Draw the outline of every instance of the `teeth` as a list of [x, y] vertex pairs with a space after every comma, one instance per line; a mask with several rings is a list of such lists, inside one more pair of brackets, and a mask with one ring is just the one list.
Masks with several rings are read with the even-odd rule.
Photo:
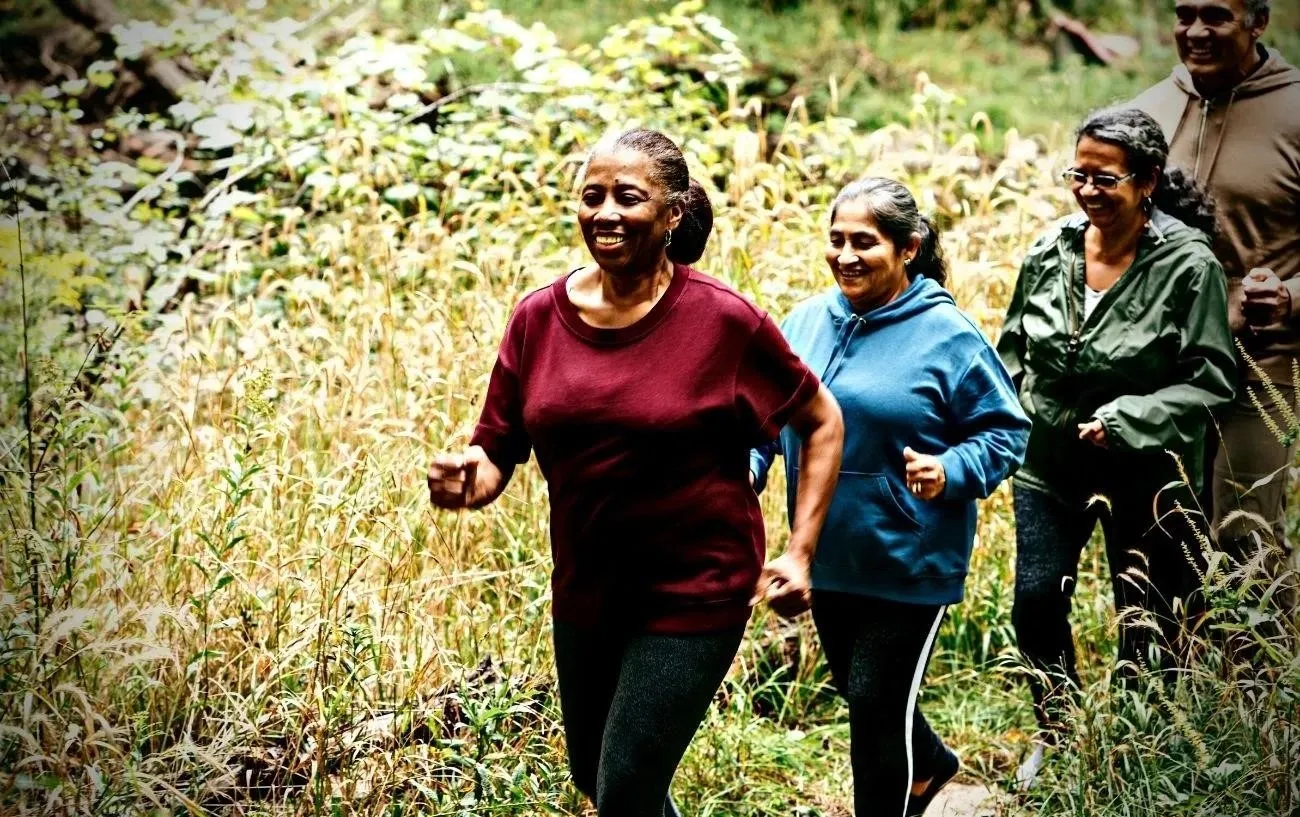
[[595, 241], [598, 246], [613, 246], [623, 243], [623, 237], [619, 236], [596, 236]]

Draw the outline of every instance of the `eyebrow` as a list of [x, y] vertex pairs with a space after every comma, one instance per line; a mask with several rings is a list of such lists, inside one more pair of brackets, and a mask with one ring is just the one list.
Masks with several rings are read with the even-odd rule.
[[[624, 182], [616, 180], [613, 186], [616, 189], [630, 189], [645, 195], [649, 195], [649, 192], [637, 185], [630, 182]], [[583, 191], [595, 189], [603, 190], [607, 186], [594, 182], [584, 184]]]
[[[867, 238], [878, 239], [877, 234], [867, 230], [852, 230], [846, 234], [853, 238], [865, 237]], [[834, 235], [845, 235], [846, 233], [844, 229], [833, 227], [829, 231]]]

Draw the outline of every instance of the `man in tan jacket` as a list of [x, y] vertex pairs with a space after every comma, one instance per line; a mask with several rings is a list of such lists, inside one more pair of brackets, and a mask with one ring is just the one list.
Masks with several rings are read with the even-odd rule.
[[1288, 473], [1294, 460], [1297, 421], [1295, 361], [1300, 355], [1300, 73], [1276, 51], [1263, 48], [1259, 41], [1270, 20], [1269, 0], [1175, 0], [1175, 38], [1181, 63], [1169, 77], [1140, 95], [1133, 104], [1151, 114], [1161, 125], [1170, 144], [1169, 163], [1192, 173], [1216, 201], [1220, 233], [1215, 249], [1228, 275], [1230, 324], [1246, 355], [1241, 361], [1238, 401], [1220, 419], [1221, 442], [1213, 467], [1214, 518], [1220, 546], [1240, 557], [1255, 554], [1253, 531], [1288, 555], [1285, 512]]

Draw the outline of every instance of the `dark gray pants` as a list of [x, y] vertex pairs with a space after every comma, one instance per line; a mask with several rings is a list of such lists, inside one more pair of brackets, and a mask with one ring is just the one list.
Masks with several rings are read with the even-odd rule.
[[554, 622], [555, 653], [561, 705], [571, 772], [576, 787], [594, 800], [600, 817], [677, 817], [678, 813], [668, 796], [673, 775], [733, 660], [744, 632], [743, 626], [716, 633], [678, 636], [620, 632], [616, 629], [580, 627]]
[[[1295, 553], [1288, 543], [1285, 518], [1289, 467], [1294, 461], [1296, 445], [1284, 446], [1268, 426], [1243, 385], [1237, 400], [1217, 419], [1221, 436], [1213, 467], [1213, 502], [1216, 537], [1219, 547], [1239, 561], [1252, 559], [1257, 547], [1253, 534], [1258, 534], [1267, 551], [1265, 562], [1269, 582], [1288, 569], [1296, 569]], [[1286, 430], [1289, 418], [1259, 384], [1250, 384], [1265, 411], [1279, 428]], [[1279, 386], [1279, 390], [1294, 416], [1296, 393], [1295, 387]], [[1284, 588], [1282, 598], [1292, 607], [1296, 603], [1295, 587], [1293, 582]]]
[[[1028, 664], [1044, 676], [1029, 679], [1039, 724], [1047, 730], [1059, 727], [1061, 695], [1079, 687], [1070, 615], [1081, 553], [1098, 522], [1102, 525], [1116, 613], [1134, 608], [1154, 615], [1157, 632], [1129, 615], [1122, 615], [1119, 633], [1120, 680], [1132, 680], [1139, 665], [1171, 669], [1178, 663], [1169, 659], [1181, 649], [1181, 632], [1189, 599], [1199, 604], [1198, 581], [1194, 566], [1198, 546], [1188, 518], [1170, 510], [1175, 500], [1191, 508], [1190, 492], [1172, 489], [1160, 495], [1161, 522], [1158, 526], [1153, 504], [1158, 488], [1137, 483], [1111, 485], [1103, 492], [1109, 502], [1071, 504], [1046, 493], [1015, 484], [1013, 490], [1016, 530], [1015, 586], [1012, 619], [1019, 647]], [[1158, 644], [1163, 649], [1153, 654], [1150, 647]]]

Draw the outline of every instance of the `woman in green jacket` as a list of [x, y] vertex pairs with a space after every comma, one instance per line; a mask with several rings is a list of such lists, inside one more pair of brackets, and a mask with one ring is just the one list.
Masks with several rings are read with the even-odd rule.
[[[1187, 599], [1198, 583], [1191, 557], [1201, 551], [1184, 514], [1173, 510], [1175, 500], [1194, 513], [1209, 413], [1233, 399], [1236, 365], [1228, 323], [1225, 276], [1209, 245], [1215, 222], [1210, 202], [1181, 170], [1165, 168], [1168, 146], [1156, 121], [1136, 109], [1109, 109], [1093, 115], [1079, 128], [1073, 167], [1063, 173], [1082, 211], [1059, 221], [1034, 243], [1022, 266], [997, 348], [1033, 424], [1023, 467], [1014, 480], [1017, 550], [1013, 622], [1021, 651], [1036, 673], [1031, 683], [1039, 723], [1047, 736], [1059, 723], [1061, 692], [1078, 684], [1069, 615], [1080, 555], [1098, 521], [1103, 527], [1117, 613], [1135, 607], [1154, 615], [1161, 637], [1130, 614], [1122, 614], [1119, 638], [1120, 673], [1128, 679], [1137, 665], [1165, 666], [1159, 654], [1174, 645], [1179, 626], [1174, 599]], [[1031, 779], [1041, 761], [1041, 744], [1021, 773]], [[1186, 475], [1194, 484], [1170, 489]]]

